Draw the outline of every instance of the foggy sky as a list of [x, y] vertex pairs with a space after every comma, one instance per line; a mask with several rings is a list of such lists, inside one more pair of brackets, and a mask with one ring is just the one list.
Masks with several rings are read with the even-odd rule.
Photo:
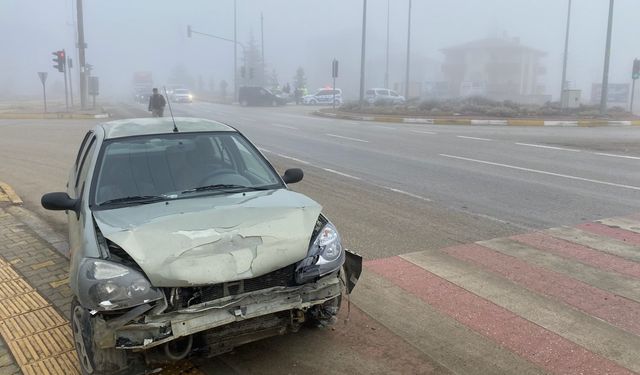
[[[206, 84], [212, 76], [217, 85], [222, 80], [233, 81], [233, 43], [196, 36], [188, 40], [185, 27], [190, 24], [196, 30], [229, 38], [233, 38], [233, 0], [162, 1], [158, 0], [84, 0], [85, 32], [88, 45], [87, 62], [95, 66], [94, 74], [100, 77], [102, 93], [106, 95], [129, 95], [133, 71], [152, 71], [156, 85], [161, 86], [177, 64], [183, 64], [195, 79], [201, 74]], [[268, 73], [275, 68], [281, 83], [292, 82], [297, 66], [305, 67], [310, 89], [330, 84], [330, 62], [335, 57], [341, 61], [341, 75], [337, 85], [344, 87], [346, 97], [356, 97], [359, 78], [362, 0], [238, 0], [238, 39], [245, 44], [252, 33], [260, 41], [260, 13], [264, 13], [265, 53]], [[567, 0], [413, 0], [412, 55], [414, 80], [442, 80], [439, 63], [443, 60], [441, 48], [491, 36], [519, 37], [521, 43], [549, 53], [542, 61], [548, 71], [542, 79], [547, 93], [557, 98], [560, 84]], [[36, 71], [49, 71], [48, 88], [62, 87], [62, 74], [54, 71], [51, 52], [63, 48], [76, 60], [74, 18], [75, 1], [70, 0], [0, 0], [0, 45], [3, 49], [0, 77], [0, 96], [39, 95], [41, 88]], [[573, 8], [567, 78], [573, 88], [583, 89], [583, 98], [588, 98], [592, 83], [602, 81], [606, 26], [609, 0], [573, 0]], [[640, 0], [616, 0], [615, 7], [610, 74], [610, 83], [629, 83], [633, 58], [640, 57], [640, 24], [636, 21], [640, 13]], [[368, 0], [366, 87], [383, 86], [387, 0]], [[404, 80], [407, 26], [407, 0], [391, 0], [390, 84]], [[77, 68], [74, 73], [74, 85], [78, 83]]]

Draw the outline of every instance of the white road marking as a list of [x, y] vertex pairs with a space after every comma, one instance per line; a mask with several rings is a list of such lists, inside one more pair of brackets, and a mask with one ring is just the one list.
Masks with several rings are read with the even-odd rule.
[[597, 180], [574, 176], [551, 172], [527, 168], [504, 164], [457, 156], [445, 154], [440, 154], [440, 156], [461, 160], [507, 168], [529, 172], [565, 178], [575, 180], [589, 182], [604, 185], [627, 189], [640, 191], [640, 187], [628, 185], [620, 184]]
[[429, 202], [433, 201], [431, 199], [427, 198], [411, 193], [401, 190], [398, 189], [385, 186], [380, 186], [383, 188], [387, 190], [401, 194], [414, 198]]
[[277, 156], [283, 158], [295, 161], [306, 165], [313, 166], [312, 163], [293, 157], [278, 153], [262, 148], [258, 147], [258, 151], [259, 150], [264, 153], [269, 153]]
[[612, 154], [604, 153], [594, 153], [597, 155], [612, 157], [623, 158], [636, 160], [640, 160], [640, 157], [631, 156], [623, 155]]
[[439, 133], [427, 131], [415, 130], [409, 130], [410, 132], [424, 134], [429, 134], [434, 135]]
[[361, 178], [357, 177], [341, 172], [332, 169], [326, 168], [321, 168], [325, 171], [339, 175], [345, 177], [357, 180], [361, 180]]
[[517, 145], [533, 147], [547, 149], [560, 150], [565, 151], [576, 152], [580, 152], [580, 150], [575, 149], [571, 149], [559, 147], [550, 146], [534, 144], [522, 143], [514, 143]]
[[369, 141], [361, 139], [348, 137], [332, 134], [327, 133], [326, 135], [332, 137], [339, 138], [347, 140], [355, 141], [365, 143], [369, 143]]
[[312, 164], [311, 163], [294, 157], [288, 156], [283, 154], [275, 153], [275, 155], [280, 157], [298, 162], [302, 164], [309, 165], [311, 166]]
[[491, 139], [475, 137], [466, 136], [462, 136], [458, 135], [457, 137], [459, 138], [475, 140], [486, 141], [492, 141]]
[[385, 129], [396, 130], [396, 128], [387, 126], [375, 126], [376, 128]]
[[272, 126], [287, 129], [298, 130], [299, 128], [293, 126], [278, 124], [272, 124]]

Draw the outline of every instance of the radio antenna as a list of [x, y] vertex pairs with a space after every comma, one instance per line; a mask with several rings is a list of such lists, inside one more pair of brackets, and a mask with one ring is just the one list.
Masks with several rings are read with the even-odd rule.
[[173, 132], [175, 133], [179, 132], [175, 120], [172, 110], [171, 104], [169, 96], [167, 92], [166, 86], [163, 86], [163, 88], [167, 101], [169, 107], [170, 113], [173, 123], [174, 127], [173, 128]]

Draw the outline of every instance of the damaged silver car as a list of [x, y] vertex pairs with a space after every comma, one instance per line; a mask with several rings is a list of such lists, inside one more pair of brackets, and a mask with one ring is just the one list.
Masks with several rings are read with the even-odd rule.
[[299, 182], [303, 176], [301, 169], [288, 169], [281, 178], [256, 147], [234, 128], [214, 121], [186, 118], [116, 120], [97, 126], [85, 135], [69, 176], [66, 192], [48, 193], [42, 197], [43, 208], [67, 211], [70, 251], [70, 284], [74, 294], [71, 315], [71, 325], [82, 372], [86, 374], [129, 374], [193, 355], [214, 356], [248, 342], [297, 330], [305, 324], [328, 325], [334, 321], [344, 295], [351, 292], [361, 272], [362, 258], [344, 249], [339, 232], [321, 212], [321, 206], [310, 198], [288, 189], [287, 184]]

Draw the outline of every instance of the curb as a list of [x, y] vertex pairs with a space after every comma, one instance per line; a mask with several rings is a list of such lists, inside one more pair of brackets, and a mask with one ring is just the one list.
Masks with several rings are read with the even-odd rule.
[[[4, 195], [10, 200], [13, 205], [22, 205], [23, 203], [22, 199], [20, 198], [10, 185], [0, 181], [0, 196]], [[0, 201], [2, 200], [1, 198]]]
[[472, 119], [450, 118], [427, 118], [411, 117], [376, 115], [359, 115], [355, 114], [327, 112], [319, 110], [312, 112], [312, 115], [337, 119], [361, 121], [402, 123], [411, 124], [445, 125], [500, 126], [538, 126], [561, 127], [584, 127], [615, 126], [619, 127], [626, 126], [640, 126], [640, 120], [611, 121], [597, 120], [553, 120], [531, 119]]
[[70, 113], [61, 112], [56, 113], [0, 113], [0, 119], [105, 119], [111, 117], [110, 113], [94, 114]]

